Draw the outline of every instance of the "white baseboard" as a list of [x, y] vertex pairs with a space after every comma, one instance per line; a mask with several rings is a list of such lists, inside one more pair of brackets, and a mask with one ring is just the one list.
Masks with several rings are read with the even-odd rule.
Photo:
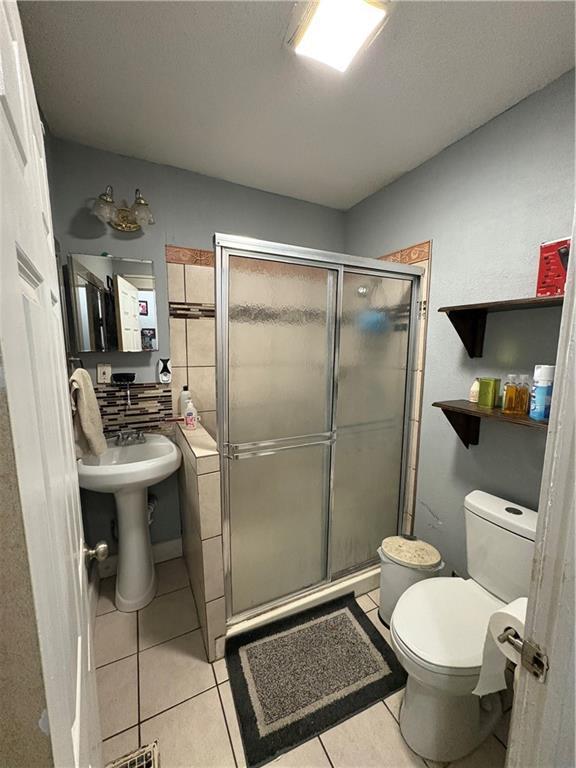
[[[177, 558], [182, 556], [182, 538], [170, 540], [156, 543], [152, 545], [154, 563], [158, 563]], [[117, 555], [111, 555], [106, 559], [98, 564], [99, 577], [104, 578], [115, 575], [117, 571]]]

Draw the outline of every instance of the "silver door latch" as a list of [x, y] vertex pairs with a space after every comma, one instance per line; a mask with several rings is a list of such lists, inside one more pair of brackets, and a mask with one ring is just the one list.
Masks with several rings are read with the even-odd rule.
[[94, 559], [100, 562], [104, 560], [108, 557], [109, 551], [108, 543], [105, 541], [99, 541], [93, 548], [89, 548], [84, 545], [84, 555], [87, 562], [89, 562]]
[[526, 669], [540, 682], [545, 682], [549, 664], [548, 656], [542, 652], [541, 648], [535, 643], [529, 640], [523, 640], [513, 628], [509, 627], [496, 638], [501, 643], [507, 642], [511, 645], [520, 653], [520, 659], [522, 666]]

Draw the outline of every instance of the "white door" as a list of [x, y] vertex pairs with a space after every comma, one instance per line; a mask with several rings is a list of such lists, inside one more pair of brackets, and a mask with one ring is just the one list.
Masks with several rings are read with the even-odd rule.
[[119, 349], [124, 352], [131, 351], [142, 351], [139, 316], [139, 296], [137, 287], [119, 275], [114, 276]]
[[95, 768], [101, 765], [100, 734], [87, 593], [87, 577], [83, 553], [83, 531], [73, 441], [60, 305], [42, 132], [16, 2], [0, 1], [0, 342], [29, 559], [43, 670], [54, 764], [59, 768]]
[[508, 748], [507, 768], [572, 768], [576, 765], [575, 732], [575, 557], [574, 553], [576, 474], [576, 209], [556, 365], [555, 380], [540, 497], [535, 552], [527, 610], [525, 638], [538, 645], [547, 658], [549, 668], [544, 681], [538, 680], [521, 665], [515, 685], [515, 694]]

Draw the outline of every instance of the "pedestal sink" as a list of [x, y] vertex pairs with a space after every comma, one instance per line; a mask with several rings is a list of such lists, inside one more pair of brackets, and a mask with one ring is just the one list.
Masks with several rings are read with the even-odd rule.
[[128, 612], [140, 609], [153, 599], [156, 589], [156, 578], [148, 523], [147, 500], [147, 488], [167, 478], [178, 469], [181, 459], [180, 449], [165, 436], [156, 434], [146, 434], [144, 443], [116, 445], [114, 440], [107, 440], [108, 448], [102, 455], [81, 458], [77, 463], [80, 487], [88, 490], [114, 494], [116, 503], [118, 523], [118, 559], [115, 602], [119, 610]]

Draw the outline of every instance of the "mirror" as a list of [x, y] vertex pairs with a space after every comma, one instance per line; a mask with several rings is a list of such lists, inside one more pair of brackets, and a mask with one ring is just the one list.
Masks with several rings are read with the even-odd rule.
[[108, 255], [69, 254], [67, 264], [64, 269], [64, 283], [66, 292], [68, 323], [71, 346], [75, 352], [107, 352], [112, 351], [131, 352], [152, 351], [158, 349], [158, 337], [155, 280], [152, 260], [120, 258]]

